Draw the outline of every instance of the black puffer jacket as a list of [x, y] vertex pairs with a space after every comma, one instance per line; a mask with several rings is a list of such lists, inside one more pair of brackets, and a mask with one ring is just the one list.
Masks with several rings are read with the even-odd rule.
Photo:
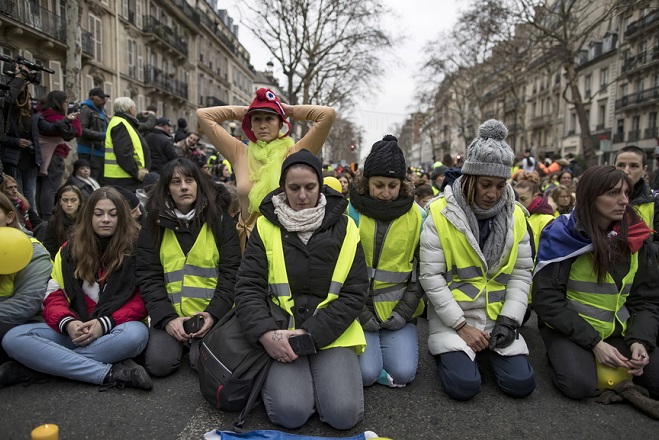
[[[327, 297], [332, 275], [345, 234], [348, 217], [343, 215], [348, 203], [340, 194], [324, 188], [324, 192], [327, 202], [324, 219], [319, 229], [314, 232], [306, 246], [295, 233], [289, 233], [283, 229], [274, 212], [272, 197], [282, 190], [275, 190], [266, 197], [260, 207], [261, 213], [269, 220], [282, 229], [283, 247], [290, 287], [295, 302], [294, 313], [296, 327], [304, 329], [311, 334], [317, 348], [324, 347], [337, 339], [359, 315], [365, 303], [368, 286], [366, 266], [363, 251], [359, 244], [349, 273], [338, 298], [315, 314], [317, 305]], [[268, 307], [268, 264], [264, 246], [258, 230], [254, 228], [246, 247], [236, 283], [236, 312], [247, 338], [256, 346], [260, 336], [269, 331], [279, 329]]]
[[173, 146], [173, 142], [171, 136], [160, 128], [155, 128], [144, 137], [149, 147], [151, 159], [151, 166], [150, 171], [160, 173], [164, 165], [168, 162], [179, 157], [179, 156]]
[[[141, 231], [138, 240], [136, 272], [143, 299], [146, 305], [154, 327], [162, 330], [168, 322], [178, 317], [166, 290], [163, 269], [160, 260], [160, 250], [161, 240], [157, 240], [155, 231], [151, 227], [151, 222], [146, 221]], [[235, 224], [227, 212], [223, 210], [223, 215], [217, 218], [213, 229], [217, 246], [220, 256], [218, 281], [214, 296], [205, 310], [215, 318], [216, 322], [233, 307], [235, 292], [236, 274], [240, 261], [240, 249]], [[166, 212], [160, 211], [158, 219], [159, 227], [173, 230], [184, 254], [189, 253], [202, 227], [195, 222], [184, 223]]]

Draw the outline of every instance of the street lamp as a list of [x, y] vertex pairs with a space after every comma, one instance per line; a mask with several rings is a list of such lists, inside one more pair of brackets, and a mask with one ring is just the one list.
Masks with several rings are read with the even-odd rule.
[[237, 125], [235, 121], [231, 121], [229, 124], [230, 132], [232, 137], [235, 137], [235, 132]]

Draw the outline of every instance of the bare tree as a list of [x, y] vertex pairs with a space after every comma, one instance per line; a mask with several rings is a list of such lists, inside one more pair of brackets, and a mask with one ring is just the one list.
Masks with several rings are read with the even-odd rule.
[[82, 9], [77, 0], [66, 2], [66, 38], [68, 50], [66, 52], [66, 60], [65, 91], [70, 102], [80, 98], [81, 89], [80, 80], [82, 48], [81, 39], [81, 23]]
[[247, 22], [252, 31], [280, 64], [287, 79], [287, 90], [291, 104], [308, 104], [315, 103], [339, 107], [350, 107], [365, 91], [368, 84], [383, 71], [380, 61], [382, 54], [393, 46], [392, 39], [383, 28], [382, 23], [389, 11], [383, 6], [381, 0], [364, 0], [358, 2], [351, 0], [251, 0], [246, 6], [249, 11]]
[[338, 163], [343, 160], [349, 163], [358, 161], [360, 147], [362, 140], [362, 129], [348, 119], [337, 117], [328, 136], [323, 152], [324, 156], [323, 158], [325, 162], [334, 163]]
[[565, 88], [563, 92], [563, 99], [574, 106], [577, 119], [579, 123], [584, 157], [587, 166], [597, 165], [596, 152], [589, 125], [589, 117], [586, 106], [589, 101], [582, 96], [578, 86], [579, 73], [576, 62], [580, 52], [594, 38], [598, 36], [596, 33], [602, 25], [613, 18], [615, 13], [625, 8], [633, 8], [635, 1], [631, 0], [557, 0], [542, 2], [531, 0], [508, 0], [509, 6], [520, 22], [528, 25], [533, 30], [530, 34], [534, 44], [544, 56], [551, 55], [562, 67], [565, 80]]

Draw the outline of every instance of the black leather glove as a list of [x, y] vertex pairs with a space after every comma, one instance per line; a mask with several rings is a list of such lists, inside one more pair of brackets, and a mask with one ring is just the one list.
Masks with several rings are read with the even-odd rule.
[[387, 330], [396, 331], [404, 327], [406, 323], [405, 319], [397, 311], [393, 311], [388, 319], [381, 324], [381, 327]]
[[374, 316], [367, 321], [366, 322], [361, 324], [362, 327], [364, 331], [373, 332], [377, 332], [381, 329], [381, 325], [380, 324]]
[[497, 319], [497, 321], [490, 335], [489, 346], [490, 349], [499, 348], [504, 348], [510, 346], [515, 340], [519, 338], [519, 325], [513, 319], [500, 315]]

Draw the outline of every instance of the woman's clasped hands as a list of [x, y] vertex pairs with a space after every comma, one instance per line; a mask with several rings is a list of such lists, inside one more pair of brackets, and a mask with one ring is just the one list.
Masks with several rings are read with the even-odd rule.
[[81, 320], [74, 320], [67, 324], [66, 330], [72, 341], [77, 346], [85, 346], [100, 338], [103, 334], [103, 329], [98, 319], [93, 319], [83, 323]]

